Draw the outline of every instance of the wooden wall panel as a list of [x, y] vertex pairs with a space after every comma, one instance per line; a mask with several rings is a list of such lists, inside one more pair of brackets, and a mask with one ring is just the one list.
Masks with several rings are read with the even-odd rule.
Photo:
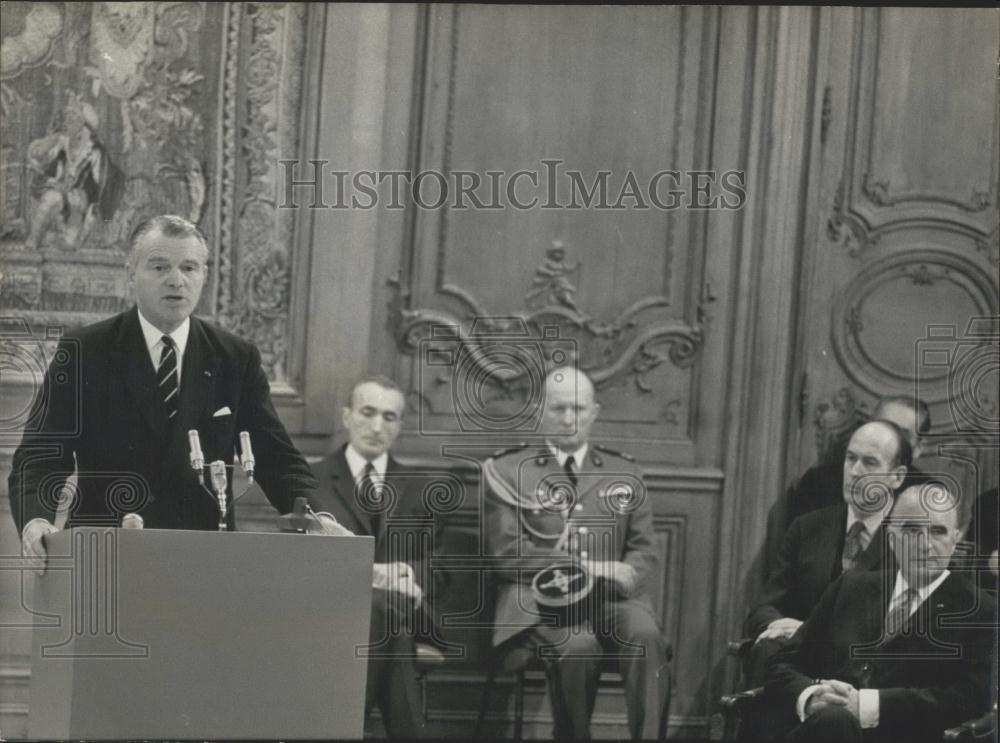
[[816, 460], [818, 450], [872, 412], [878, 398], [891, 393], [919, 397], [931, 406], [932, 428], [921, 467], [954, 477], [968, 508], [971, 497], [997, 482], [998, 377], [995, 359], [1000, 305], [997, 193], [1000, 138], [997, 126], [996, 15], [984, 10], [960, 10], [843, 9], [829, 14], [819, 75], [823, 82], [823, 149], [815, 177], [817, 230], [807, 244], [800, 305], [813, 311], [800, 317], [801, 350], [796, 359], [802, 385], [795, 475]]
[[862, 187], [875, 206], [891, 206], [892, 219], [955, 215], [963, 221], [989, 231], [994, 225], [998, 176], [998, 145], [995, 73], [997, 28], [995, 16], [988, 11], [936, 9], [913, 13], [901, 8], [887, 8], [866, 16], [861, 42], [866, 56], [865, 108], [871, 108], [857, 124], [870, 130], [867, 146], [856, 153], [864, 162]]
[[[461, 420], [476, 393], [487, 397], [482, 415], [500, 422], [480, 427], [495, 440], [527, 434], [531, 425], [505, 425], [541, 380], [521, 377], [499, 385], [488, 364], [446, 370], [429, 368], [426, 353], [436, 325], [452, 325], [465, 339], [478, 332], [477, 349], [521, 329], [538, 339], [547, 325], [556, 329], [559, 340], [539, 344], [544, 355], [566, 347], [598, 381], [605, 409], [597, 434], [621, 442], [645, 460], [692, 464], [713, 440], [694, 420], [704, 365], [719, 360], [718, 350], [706, 360], [702, 287], [711, 253], [697, 238], [697, 211], [655, 209], [650, 200], [621, 199], [622, 208], [612, 209], [630, 177], [643, 193], [656, 171], [692, 169], [701, 162], [707, 141], [697, 81], [711, 73], [712, 53], [698, 42], [709, 36], [710, 14], [686, 9], [576, 9], [567, 16], [559, 8], [435, 7], [428, 20], [418, 170], [446, 174], [497, 171], [501, 185], [523, 170], [513, 197], [534, 208], [515, 209], [505, 187], [500, 194], [489, 183], [477, 192], [482, 202], [495, 197], [502, 208], [419, 209], [414, 216], [412, 242], [405, 244], [394, 280], [400, 304], [389, 318], [404, 354], [396, 368], [416, 399], [420, 433], [470, 433], [476, 422]], [[579, 183], [590, 189], [604, 177], [606, 208], [587, 207], [567, 171], [578, 171]], [[423, 199], [433, 202], [440, 186], [433, 187]], [[461, 343], [449, 346], [448, 353], [461, 353]], [[669, 185], [657, 190], [662, 203]], [[524, 328], [508, 320], [521, 317]]]

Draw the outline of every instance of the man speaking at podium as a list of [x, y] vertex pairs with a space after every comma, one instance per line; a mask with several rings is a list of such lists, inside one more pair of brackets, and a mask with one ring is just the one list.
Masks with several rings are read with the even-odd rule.
[[[296, 496], [307, 496], [316, 489], [316, 481], [274, 411], [259, 352], [254, 345], [193, 316], [206, 279], [209, 248], [199, 227], [178, 216], [164, 215], [145, 220], [134, 229], [129, 241], [128, 282], [137, 306], [107, 320], [78, 329], [62, 339], [13, 460], [9, 486], [12, 513], [22, 539], [22, 553], [36, 569], [44, 569], [44, 535], [56, 531], [55, 514], [68, 479], [75, 472], [77, 476], [76, 491], [71, 493], [67, 525], [119, 525], [125, 513], [139, 513], [146, 527], [164, 529], [218, 529], [221, 513], [216, 499], [200, 485], [191, 462], [188, 431], [197, 429], [205, 461], [233, 462], [240, 432], [248, 431], [255, 459], [254, 475], [271, 503], [282, 513], [290, 511]], [[233, 508], [227, 507], [226, 525], [235, 529]], [[226, 496], [232, 505], [231, 477]]]

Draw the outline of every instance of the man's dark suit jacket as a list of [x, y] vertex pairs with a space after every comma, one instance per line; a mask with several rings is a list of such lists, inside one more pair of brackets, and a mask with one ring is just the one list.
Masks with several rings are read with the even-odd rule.
[[346, 458], [344, 446], [313, 467], [320, 487], [309, 500], [315, 512], [330, 512], [341, 524], [357, 535], [375, 537], [374, 562], [407, 562], [413, 569], [417, 583], [425, 593], [415, 616], [401, 610], [408, 602], [395, 600], [382, 590], [373, 592], [368, 673], [367, 706], [378, 705], [389, 737], [417, 737], [424, 728], [414, 662], [416, 637], [442, 645], [434, 624], [432, 578], [429, 574], [436, 525], [432, 514], [423, 503], [421, 483], [424, 478], [406, 474], [401, 466], [390, 455], [384, 480], [389, 489], [385, 509], [381, 511], [355, 494], [355, 482]]
[[[255, 478], [271, 502], [282, 514], [290, 511], [295, 497], [312, 492], [317, 486], [307, 464], [291, 442], [271, 403], [269, 387], [256, 346], [193, 316], [182, 364], [178, 415], [171, 426], [158, 389], [155, 372], [139, 323], [136, 307], [124, 313], [66, 334], [46, 375], [41, 395], [37, 396], [21, 444], [15, 452], [9, 486], [12, 513], [19, 530], [35, 516], [54, 520], [59, 493], [68, 476], [78, 471], [79, 484], [67, 526], [87, 524], [117, 525], [124, 513], [139, 512], [148, 528], [218, 529], [217, 501], [199, 486], [189, 462], [188, 429], [198, 429], [206, 463], [219, 459], [232, 465], [240, 431], [249, 431], [256, 460]], [[229, 508], [229, 529], [235, 528], [234, 509]], [[213, 415], [228, 407], [229, 414]]]
[[[331, 513], [340, 523], [356, 535], [375, 537], [374, 562], [402, 561], [409, 563], [416, 574], [417, 582], [426, 593], [430, 588], [429, 576], [424, 574], [430, 555], [435, 524], [433, 516], [422, 502], [421, 478], [405, 473], [400, 464], [391, 456], [388, 460], [385, 479], [390, 491], [388, 510], [380, 512], [369, 504], [363, 503], [355, 494], [355, 482], [345, 455], [346, 444], [313, 467], [318, 483], [318, 490], [309, 498], [314, 511]], [[410, 538], [390, 539], [388, 522], [394, 522], [401, 537], [406, 533]]]
[[[772, 657], [768, 668], [766, 694], [772, 708], [781, 711], [788, 726], [796, 725], [795, 705], [799, 694], [817, 678], [836, 678], [860, 688], [880, 689], [878, 738], [885, 740], [940, 740], [943, 729], [984, 713], [993, 699], [990, 692], [991, 660], [995, 652], [996, 602], [984, 592], [976, 592], [966, 580], [953, 573], [947, 577], [903, 627], [903, 632], [888, 641], [884, 640], [884, 623], [896, 577], [895, 571], [849, 571], [830, 586], [790, 643]], [[927, 631], [915, 631], [924, 622]]]
[[[771, 621], [783, 617], [805, 620], [826, 588], [842, 571], [841, 563], [846, 531], [847, 506], [842, 502], [837, 505], [811, 512], [793, 522], [786, 533], [778, 554], [776, 566], [767, 583], [761, 601], [749, 614], [744, 624], [745, 637], [756, 637]], [[884, 522], [872, 536], [869, 545], [859, 558], [856, 569], [866, 570], [881, 569], [885, 545]]]

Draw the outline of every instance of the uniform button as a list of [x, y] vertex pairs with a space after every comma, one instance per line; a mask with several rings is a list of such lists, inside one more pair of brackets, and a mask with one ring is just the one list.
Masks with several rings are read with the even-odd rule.
[[586, 558], [588, 557], [588, 553], [586, 550], [582, 550], [580, 553], [580, 557], [585, 559]]
[[582, 511], [584, 506], [580, 503], [578, 503], [574, 506], [574, 510], [578, 511]]
[[540, 510], [538, 509], [533, 509], [532, 512], [533, 515], [538, 515], [540, 512]]
[[586, 535], [588, 533], [588, 529], [586, 526], [582, 526], [578, 528], [578, 533], [582, 535]]

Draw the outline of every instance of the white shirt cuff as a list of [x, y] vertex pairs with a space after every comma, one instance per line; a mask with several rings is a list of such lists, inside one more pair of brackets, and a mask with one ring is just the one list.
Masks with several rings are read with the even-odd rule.
[[873, 728], [878, 726], [879, 722], [879, 693], [877, 689], [859, 689], [859, 721], [862, 728]]
[[349, 535], [353, 534], [347, 528], [340, 524], [332, 514], [328, 512], [313, 513], [321, 529], [320, 533], [329, 535], [340, 536]]
[[805, 722], [807, 716], [805, 711], [809, 698], [822, 686], [816, 683], [805, 688], [800, 694], [796, 703], [796, 713], [800, 721], [801, 722]]
[[43, 517], [36, 517], [27, 522], [22, 530], [22, 533], [27, 530], [27, 528], [33, 524], [40, 522], [47, 525], [52, 525], [52, 523], [47, 519]]

